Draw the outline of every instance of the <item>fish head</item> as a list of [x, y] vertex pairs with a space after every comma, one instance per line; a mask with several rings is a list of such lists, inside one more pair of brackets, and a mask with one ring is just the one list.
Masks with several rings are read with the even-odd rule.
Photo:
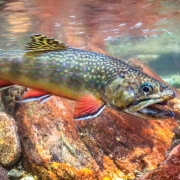
[[151, 118], [165, 119], [166, 118], [173, 117], [174, 113], [170, 110], [167, 107], [167, 102], [175, 97], [175, 94], [169, 87], [155, 79], [149, 76], [138, 70], [134, 71], [136, 72], [130, 73], [128, 74], [123, 77], [121, 76], [117, 76], [106, 85], [103, 95], [103, 97], [108, 105], [115, 109], [119, 110], [132, 115], [148, 119]]

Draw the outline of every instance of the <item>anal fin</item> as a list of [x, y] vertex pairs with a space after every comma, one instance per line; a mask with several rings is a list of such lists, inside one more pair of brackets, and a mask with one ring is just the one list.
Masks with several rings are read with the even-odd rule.
[[96, 98], [96, 97], [89, 93], [87, 94], [86, 94], [79, 99], [76, 104], [74, 112], [74, 119], [79, 120], [84, 120], [96, 117], [97, 116], [103, 111], [105, 107], [105, 103], [101, 100]]
[[19, 101], [23, 103], [25, 102], [29, 102], [38, 100], [42, 101], [51, 96], [50, 94], [45, 91], [36, 89], [29, 89], [28, 91], [23, 94], [21, 100]]

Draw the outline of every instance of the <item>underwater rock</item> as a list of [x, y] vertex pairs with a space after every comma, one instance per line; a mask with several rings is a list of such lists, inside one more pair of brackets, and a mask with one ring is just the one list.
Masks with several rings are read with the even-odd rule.
[[8, 180], [7, 172], [1, 165], [0, 167], [0, 179], [3, 180]]
[[5, 112], [11, 116], [14, 116], [15, 109], [18, 105], [17, 101], [18, 102], [21, 96], [24, 92], [26, 88], [21, 86], [15, 85], [7, 89], [2, 90], [1, 93], [1, 101], [0, 101], [3, 105], [4, 109], [3, 107], [3, 112]]
[[180, 144], [174, 148], [170, 153], [167, 159], [161, 163], [158, 167], [158, 168], [143, 175], [139, 178], [136, 180], [155, 180], [159, 179], [168, 180], [179, 180], [180, 178], [180, 148]]
[[8, 172], [8, 175], [9, 179], [16, 180], [37, 180], [37, 177], [32, 175], [32, 174], [29, 173], [25, 171], [22, 170], [24, 169], [14, 168], [12, 169]]
[[39, 166], [43, 166], [51, 162], [56, 162], [67, 163], [76, 168], [82, 168], [86, 167], [98, 169], [98, 167], [89, 152], [85, 145], [81, 141], [75, 127], [75, 121], [72, 120], [72, 115], [74, 104], [74, 102], [61, 98], [57, 98], [53, 97], [53, 98], [44, 104], [39, 104], [36, 102], [22, 104], [16, 114], [20, 138], [23, 145], [23, 152], [25, 153], [26, 157], [30, 163], [33, 163]]
[[4, 168], [0, 166], [0, 180], [8, 180], [7, 172]]
[[19, 178], [23, 177], [23, 170], [11, 169], [8, 173], [8, 177], [11, 179], [21, 179]]
[[4, 166], [9, 166], [16, 162], [19, 157], [21, 152], [21, 148], [19, 138], [17, 133], [17, 129], [16, 125], [15, 120], [4, 113], [0, 113], [0, 164], [2, 164]]
[[[98, 158], [103, 156], [102, 154], [110, 157], [114, 162], [117, 167], [123, 170], [123, 172], [132, 172], [136, 170], [141, 171], [145, 169], [150, 170], [156, 168], [159, 163], [166, 157], [164, 156], [168, 146], [171, 144], [171, 139], [173, 136], [172, 129], [177, 126], [177, 122], [173, 120], [166, 120], [162, 121], [154, 120], [143, 120], [133, 116], [118, 113], [115, 111], [107, 109], [103, 114], [94, 121], [82, 122], [78, 124], [79, 130], [81, 133], [81, 137], [82, 139], [93, 155], [94, 159], [99, 160], [99, 164], [101, 164], [101, 159]], [[96, 150], [99, 149], [99, 151]]]
[[179, 120], [180, 120], [180, 99], [179, 98], [175, 98], [169, 102], [170, 107], [172, 108], [175, 114], [175, 118]]
[[16, 113], [16, 118], [19, 131], [19, 135], [22, 143], [24, 156], [25, 156], [24, 162], [26, 170], [31, 171], [41, 179], [55, 180], [58, 179], [79, 179], [83, 180], [90, 179], [109, 179], [127, 177], [134, 177], [133, 174], [135, 170], [142, 171], [145, 169], [150, 170], [155, 169], [165, 158], [165, 154], [172, 141], [173, 135], [173, 129], [178, 125], [174, 118], [161, 121], [155, 120], [145, 120], [106, 108], [102, 114], [96, 118], [84, 121], [78, 121], [72, 119], [75, 102], [59, 97], [54, 97], [44, 104], [38, 104], [37, 102], [33, 102], [20, 105]]

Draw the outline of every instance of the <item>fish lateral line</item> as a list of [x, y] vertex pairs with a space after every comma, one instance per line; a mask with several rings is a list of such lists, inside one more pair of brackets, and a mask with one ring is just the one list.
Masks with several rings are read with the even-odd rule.
[[[54, 68], [50, 68], [46, 69], [48, 68], [45, 68], [41, 67], [43, 68], [29, 67], [22, 67], [18, 68], [13, 68], [13, 70], [23, 69], [27, 69], [28, 71], [28, 69], [37, 70], [45, 70], [51, 72], [58, 72], [66, 74], [75, 75], [88, 77], [93, 75], [91, 75], [86, 74], [71, 72], [65, 71], [65, 68], [61, 70], [58, 69], [58, 70]], [[8, 67], [12, 67], [10, 65], [6, 65], [4, 66], [4, 64], [2, 68], [0, 65], [0, 69], [1, 69], [5, 68], [4, 69]], [[108, 77], [109, 78], [104, 78], [104, 80], [108, 80], [110, 78]]]

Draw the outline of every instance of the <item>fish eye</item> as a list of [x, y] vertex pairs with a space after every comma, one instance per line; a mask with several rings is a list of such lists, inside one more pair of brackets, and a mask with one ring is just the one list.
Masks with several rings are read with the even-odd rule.
[[144, 83], [141, 87], [140, 92], [144, 95], [146, 95], [152, 93], [153, 89], [152, 85], [148, 83]]

